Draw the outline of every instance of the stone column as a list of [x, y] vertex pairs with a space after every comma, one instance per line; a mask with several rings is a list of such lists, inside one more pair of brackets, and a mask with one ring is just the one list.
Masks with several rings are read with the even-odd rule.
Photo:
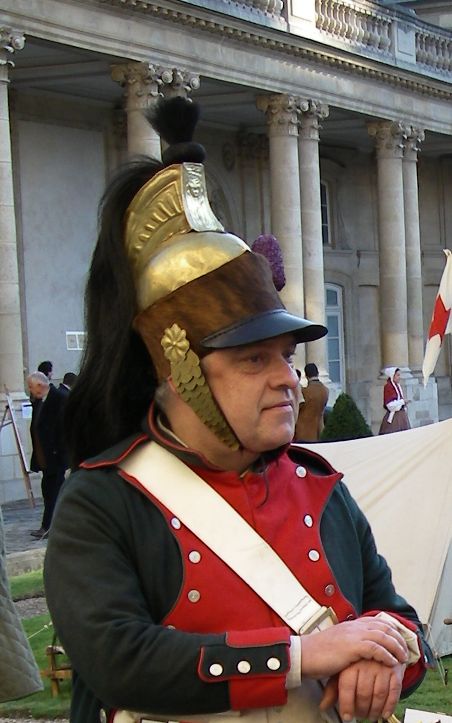
[[155, 104], [160, 94], [161, 86], [172, 82], [173, 76], [171, 70], [162, 68], [149, 63], [132, 62], [126, 64], [112, 65], [112, 78], [125, 88], [127, 123], [128, 150], [130, 155], [141, 154], [148, 155], [161, 160], [160, 138], [150, 125], [144, 114], [148, 110]]
[[403, 161], [403, 182], [404, 196], [407, 281], [408, 339], [409, 365], [413, 372], [420, 373], [424, 354], [423, 307], [422, 299], [423, 293], [421, 261], [419, 208], [417, 168], [417, 158], [421, 143], [425, 138], [424, 130], [408, 125], [406, 132]]
[[298, 117], [299, 113], [296, 97], [288, 95], [267, 95], [257, 97], [257, 107], [265, 113], [268, 127], [271, 195], [271, 226], [269, 230], [277, 239], [281, 247], [284, 261], [286, 284], [281, 293], [281, 297], [289, 310], [304, 317], [303, 268], [302, 257], [300, 193], [298, 151]]
[[0, 30], [0, 397], [3, 396], [4, 385], [12, 392], [19, 392], [23, 395], [24, 390], [22, 332], [16, 231], [15, 218], [8, 95], [8, 78], [9, 66], [13, 65], [11, 58], [14, 52], [24, 47], [25, 39], [22, 33], [3, 26]]
[[[302, 241], [305, 314], [308, 319], [321, 324], [325, 324], [325, 294], [320, 185], [319, 138], [319, 121], [327, 117], [329, 110], [327, 105], [311, 100], [299, 100], [300, 116], [300, 133], [298, 142], [301, 196]], [[327, 336], [307, 345], [306, 350], [306, 360], [317, 364], [321, 377], [328, 378]]]
[[410, 376], [408, 360], [407, 309], [407, 295], [404, 206], [402, 161], [404, 137], [404, 128], [401, 123], [389, 121], [368, 124], [368, 133], [375, 138], [377, 161], [378, 193], [379, 241], [379, 262], [382, 368], [395, 365], [402, 369]]

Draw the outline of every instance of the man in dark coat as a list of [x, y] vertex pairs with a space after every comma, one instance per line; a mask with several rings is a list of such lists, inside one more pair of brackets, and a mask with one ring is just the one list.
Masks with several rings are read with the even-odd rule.
[[40, 538], [47, 535], [51, 522], [55, 505], [64, 477], [67, 466], [66, 455], [63, 442], [63, 432], [62, 427], [65, 396], [51, 384], [45, 374], [41, 372], [33, 372], [27, 379], [29, 390], [36, 404], [32, 420], [31, 431], [33, 446], [33, 452], [31, 465], [32, 471], [42, 471], [41, 487], [44, 504], [44, 511], [40, 530], [31, 531], [32, 536]]

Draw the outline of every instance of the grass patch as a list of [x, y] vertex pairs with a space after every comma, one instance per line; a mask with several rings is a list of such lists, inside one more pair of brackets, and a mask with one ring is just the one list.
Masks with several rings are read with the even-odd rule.
[[[43, 677], [44, 690], [21, 699], [0, 704], [0, 716], [6, 716], [19, 714], [25, 717], [57, 719], [56, 718], [69, 718], [69, 712], [71, 692], [71, 681], [61, 681], [60, 686], [60, 694], [56, 698], [52, 697], [49, 678]], [[53, 627], [44, 628], [50, 624], [50, 617], [47, 613], [22, 621], [40, 671], [48, 668], [48, 659], [45, 653], [46, 646], [51, 644], [54, 633]]]
[[438, 713], [448, 714], [452, 714], [452, 656], [446, 656], [440, 660], [444, 668], [449, 670], [449, 685], [444, 685], [443, 681], [438, 669], [428, 670], [423, 682], [415, 692], [408, 698], [400, 702], [397, 708], [396, 713], [397, 717], [402, 720], [404, 713], [407, 708], [416, 709]]
[[18, 576], [11, 577], [9, 581], [13, 600], [17, 600], [34, 597], [44, 596], [43, 569], [38, 570], [25, 573]]

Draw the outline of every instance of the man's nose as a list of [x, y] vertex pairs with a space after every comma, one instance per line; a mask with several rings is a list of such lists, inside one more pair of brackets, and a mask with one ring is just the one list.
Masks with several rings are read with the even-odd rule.
[[297, 374], [295, 368], [284, 358], [278, 361], [277, 366], [275, 370], [275, 384], [278, 386], [285, 386], [289, 388], [294, 389], [298, 386], [299, 382]]

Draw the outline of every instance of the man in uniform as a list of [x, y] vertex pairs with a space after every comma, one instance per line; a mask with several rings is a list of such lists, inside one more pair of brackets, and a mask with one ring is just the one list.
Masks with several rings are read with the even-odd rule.
[[71, 723], [124, 723], [169, 720], [235, 720], [238, 713], [250, 721], [314, 721], [390, 716], [401, 693], [407, 694], [421, 682], [425, 667], [424, 645], [416, 612], [395, 592], [386, 562], [377, 553], [369, 525], [334, 469], [316, 454], [290, 447], [298, 408], [298, 379], [292, 362], [296, 344], [324, 336], [326, 328], [288, 313], [274, 288], [268, 262], [238, 238], [224, 231], [208, 205], [202, 162], [204, 149], [191, 142], [195, 106], [179, 98], [161, 104], [153, 125], [169, 144], [161, 163], [139, 159], [113, 181], [103, 201], [101, 226], [87, 288], [88, 349], [79, 379], [68, 400], [69, 439], [75, 471], [66, 482], [48, 544], [45, 568], [46, 593], [55, 628], [74, 666]]

